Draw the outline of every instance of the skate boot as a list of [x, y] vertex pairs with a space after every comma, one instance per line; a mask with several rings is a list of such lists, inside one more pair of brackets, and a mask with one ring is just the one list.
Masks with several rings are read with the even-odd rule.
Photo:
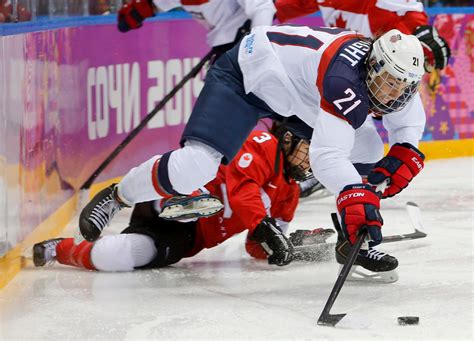
[[114, 215], [124, 207], [129, 207], [118, 197], [116, 184], [112, 184], [95, 195], [93, 199], [84, 207], [80, 215], [79, 222], [80, 233], [81, 233], [85, 240], [92, 242], [98, 239], [105, 227], [109, 225]]
[[[370, 247], [367, 250], [361, 249], [356, 259], [347, 280], [369, 280], [374, 282], [391, 283], [398, 280], [398, 275], [395, 269], [398, 267], [398, 261], [395, 257]], [[352, 246], [349, 242], [338, 239], [336, 246], [336, 261], [342, 266], [351, 250]]]
[[175, 220], [192, 219], [205, 217], [209, 217], [218, 213], [224, 208], [224, 206], [219, 198], [208, 193], [205, 193], [199, 190], [194, 192], [188, 196], [174, 196], [165, 201], [162, 206], [162, 212], [158, 215], [162, 218], [168, 220]]
[[327, 239], [335, 234], [334, 230], [318, 228], [314, 230], [297, 230], [291, 233], [289, 239], [294, 246], [294, 254], [295, 260], [311, 262], [322, 261], [331, 259], [332, 253], [331, 251], [334, 246], [334, 242], [328, 244]]
[[53, 263], [56, 258], [56, 246], [65, 238], [57, 238], [48, 240], [38, 243], [33, 246], [33, 262], [36, 267], [41, 267], [49, 263]]
[[307, 179], [298, 183], [299, 188], [300, 192], [299, 198], [305, 198], [311, 196], [316, 199], [327, 197], [332, 195], [313, 175]]

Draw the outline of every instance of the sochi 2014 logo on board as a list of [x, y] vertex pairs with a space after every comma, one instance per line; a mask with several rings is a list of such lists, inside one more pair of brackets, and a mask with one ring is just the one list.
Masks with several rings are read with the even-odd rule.
[[253, 155], [250, 153], [244, 153], [240, 158], [238, 164], [241, 168], [247, 168], [251, 163], [253, 159]]

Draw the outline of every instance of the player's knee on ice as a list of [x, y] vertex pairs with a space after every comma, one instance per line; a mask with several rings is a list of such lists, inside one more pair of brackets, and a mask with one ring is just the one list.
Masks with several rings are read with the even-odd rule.
[[138, 267], [143, 266], [149, 263], [155, 258], [157, 251], [153, 239], [148, 236], [140, 234], [122, 234], [118, 235], [113, 235], [105, 236], [97, 241], [91, 251], [91, 258], [92, 262], [96, 268], [101, 271], [131, 271]]

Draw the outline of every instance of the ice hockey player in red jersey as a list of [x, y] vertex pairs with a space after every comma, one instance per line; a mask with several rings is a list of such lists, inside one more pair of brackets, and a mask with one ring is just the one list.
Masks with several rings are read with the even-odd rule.
[[304, 179], [309, 168], [308, 142], [290, 131], [276, 130], [282, 138], [281, 156], [277, 161], [278, 140], [269, 132], [258, 130], [252, 132], [233, 161], [226, 166], [221, 166], [216, 178], [206, 186], [207, 190], [221, 199], [224, 204], [224, 210], [219, 214], [206, 219], [188, 222], [171, 221], [160, 218], [160, 201], [140, 203], [136, 205], [131, 216], [130, 225], [119, 235], [107, 235], [94, 242], [84, 241], [76, 246], [72, 238], [47, 240], [34, 246], [34, 261], [37, 266], [42, 266], [51, 261], [56, 260], [60, 263], [90, 269], [106, 271], [130, 271], [136, 268], [149, 268], [166, 266], [177, 262], [184, 257], [191, 257], [206, 248], [215, 247], [237, 234], [248, 230], [246, 249], [255, 258], [268, 258], [268, 263], [282, 266], [290, 263], [293, 259], [292, 244], [284, 235], [297, 207], [299, 192], [295, 179]]
[[241, 38], [245, 34], [249, 32], [251, 28], [262, 25], [272, 25], [276, 10], [272, 0], [157, 0], [131, 0], [123, 5], [118, 14], [118, 27], [120, 31], [124, 32], [141, 27], [146, 18], [152, 17], [159, 12], [166, 12], [176, 8], [180, 7], [192, 15], [194, 19], [204, 26], [208, 30], [207, 37], [207, 42], [213, 49], [214, 55], [214, 60], [223, 53], [234, 46]]

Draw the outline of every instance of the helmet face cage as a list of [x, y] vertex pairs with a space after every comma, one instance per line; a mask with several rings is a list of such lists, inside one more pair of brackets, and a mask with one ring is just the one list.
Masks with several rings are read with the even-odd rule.
[[[388, 72], [384, 70], [377, 72], [374, 65], [378, 64], [374, 61], [370, 61], [368, 73], [366, 81], [370, 103], [371, 110], [379, 115], [383, 115], [402, 110], [417, 92], [420, 82], [409, 84], [404, 82], [398, 78], [391, 76]], [[397, 98], [393, 98], [391, 94], [401, 92]]]
[[402, 110], [415, 95], [423, 75], [425, 71], [423, 66], [424, 56], [423, 49], [419, 40], [414, 35], [407, 35], [395, 29], [393, 29], [374, 40], [366, 62], [367, 72], [366, 83], [370, 105], [370, 109], [377, 115], [383, 115]]
[[289, 150], [285, 155], [285, 160], [284, 164], [285, 170], [287, 175], [292, 178], [296, 181], [303, 181], [309, 178], [312, 174], [310, 170], [309, 153], [309, 143], [307, 140], [296, 137], [290, 131], [285, 134], [291, 134], [291, 146]]

